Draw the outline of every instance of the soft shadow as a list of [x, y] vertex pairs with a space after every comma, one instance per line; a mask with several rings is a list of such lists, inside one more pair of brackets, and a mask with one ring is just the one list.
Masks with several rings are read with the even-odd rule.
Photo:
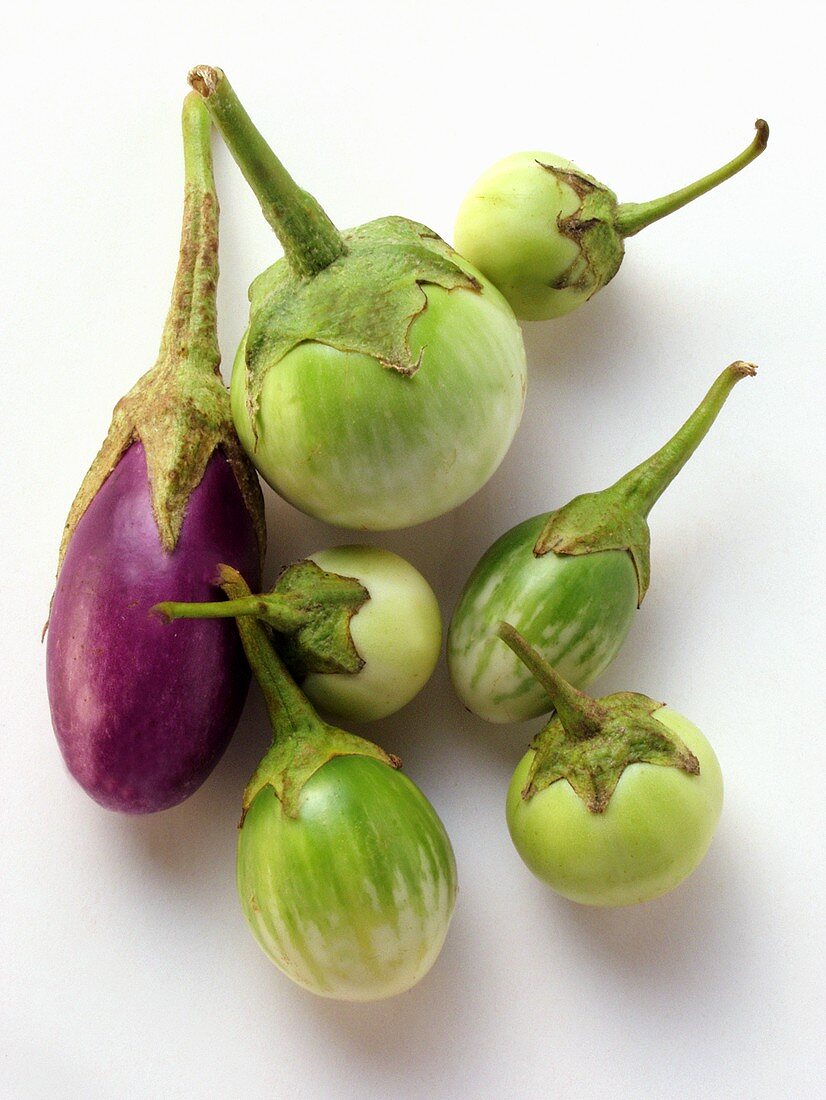
[[738, 999], [746, 995], [755, 973], [757, 955], [753, 948], [754, 910], [757, 899], [741, 873], [740, 841], [721, 829], [703, 863], [691, 877], [667, 895], [644, 904], [616, 909], [601, 909], [578, 905], [550, 894], [548, 904], [549, 925], [554, 936], [566, 942], [572, 958], [578, 959], [582, 967], [610, 972], [610, 980], [627, 988], [629, 995], [662, 1004], [664, 992], [678, 991], [681, 1003], [699, 996], [714, 1000], [719, 1014], [721, 1001]]
[[256, 687], [252, 685], [240, 723], [224, 755], [201, 788], [179, 806], [158, 813], [137, 817], [110, 815], [102, 824], [111, 834], [122, 858], [133, 861], [137, 879], [154, 881], [179, 897], [183, 894], [191, 902], [210, 907], [214, 904], [217, 882], [226, 880], [226, 893], [233, 896], [235, 839], [245, 785], [270, 742], [269, 726], [263, 701]]
[[612, 284], [571, 314], [553, 320], [521, 323], [530, 372], [546, 372], [550, 370], [562, 380], [576, 376], [575, 388], [581, 388], [583, 374], [593, 378], [593, 363], [609, 364], [613, 362], [621, 333], [624, 348], [626, 337], [634, 335], [628, 328], [639, 326], [639, 316], [644, 316], [643, 286], [632, 278], [624, 280], [622, 285]]
[[455, 1075], [457, 1031], [450, 1026], [451, 1021], [466, 1017], [475, 1010], [468, 1002], [467, 975], [472, 973], [477, 961], [470, 956], [471, 945], [455, 934], [458, 914], [441, 954], [429, 974], [409, 992], [378, 1002], [358, 1003], [342, 1002], [315, 997], [295, 987], [285, 990], [286, 979], [273, 972], [273, 998], [277, 995], [299, 1035], [306, 1028], [316, 1034], [330, 1064], [339, 1063], [347, 1067], [347, 1076], [363, 1079], [365, 1090], [372, 1095], [398, 1096], [407, 1090], [412, 1079], [423, 1093], [426, 1085], [437, 1086]]

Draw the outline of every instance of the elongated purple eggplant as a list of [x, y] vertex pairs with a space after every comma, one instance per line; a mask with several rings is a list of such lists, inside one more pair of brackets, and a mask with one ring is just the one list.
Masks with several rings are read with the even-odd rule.
[[218, 562], [230, 562], [254, 585], [258, 584], [266, 536], [258, 478], [240, 448], [231, 419], [229, 396], [220, 378], [216, 318], [218, 208], [212, 173], [209, 116], [194, 92], [184, 103], [185, 200], [180, 259], [157, 363], [116, 406], [108, 435], [73, 503], [63, 538], [48, 633], [47, 678], [53, 726], [69, 771], [94, 799], [111, 810], [143, 814], [174, 806], [193, 792], [214, 768], [235, 729], [247, 691], [249, 672], [234, 623], [215, 620], [170, 628], [149, 610], [163, 599], [214, 600], [221, 593], [214, 583]]

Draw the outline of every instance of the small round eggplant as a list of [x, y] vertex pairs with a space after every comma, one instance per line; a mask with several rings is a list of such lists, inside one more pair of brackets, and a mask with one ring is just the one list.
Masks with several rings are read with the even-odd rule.
[[69, 770], [89, 795], [108, 809], [142, 814], [178, 804], [200, 785], [220, 758], [238, 722], [250, 674], [233, 624], [216, 621], [168, 629], [150, 608], [167, 597], [201, 600], [217, 597], [214, 575], [218, 562], [229, 561], [254, 583], [258, 583], [265, 539], [260, 486], [234, 435], [227, 392], [220, 379], [215, 310], [218, 208], [212, 179], [209, 116], [194, 93], [185, 102], [183, 120], [186, 184], [181, 256], [158, 362], [116, 407], [109, 433], [75, 500], [65, 530], [48, 631], [47, 680], [54, 731]]
[[717, 756], [699, 729], [670, 707], [638, 693], [620, 692], [596, 700], [578, 691], [542, 658], [512, 626], [502, 622], [498, 633], [545, 689], [556, 712], [546, 727], [537, 734], [515, 771], [509, 787], [506, 808], [508, 826], [515, 848], [530, 870], [560, 894], [579, 903], [596, 906], [623, 906], [650, 900], [671, 890], [695, 870], [709, 847], [721, 813], [724, 785]]
[[643, 203], [618, 203], [615, 193], [565, 159], [550, 153], [534, 151], [514, 154], [492, 166], [474, 185], [461, 206], [455, 229], [456, 248], [503, 293], [518, 318], [526, 320], [545, 320], [565, 315], [586, 302], [615, 276], [624, 256], [624, 240], [730, 178], [762, 153], [768, 141], [768, 124], [758, 118], [754, 140], [739, 156], [705, 177], [671, 194]]
[[169, 619], [199, 619], [255, 616], [275, 632], [275, 644], [305, 695], [314, 705], [333, 717], [362, 722], [386, 717], [400, 709], [418, 693], [433, 673], [441, 647], [442, 623], [438, 600], [424, 577], [406, 560], [383, 548], [359, 545], [325, 549], [282, 570], [271, 592], [217, 603], [163, 602], [157, 609]]

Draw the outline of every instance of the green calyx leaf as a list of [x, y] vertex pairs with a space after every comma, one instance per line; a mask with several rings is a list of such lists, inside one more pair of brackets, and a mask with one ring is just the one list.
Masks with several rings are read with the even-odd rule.
[[297, 275], [286, 261], [280, 260], [255, 280], [250, 289], [250, 326], [246, 351], [248, 408], [253, 425], [266, 373], [277, 365], [291, 349], [306, 341], [318, 342], [345, 352], [361, 353], [375, 358], [380, 366], [410, 377], [421, 367], [425, 351], [414, 357], [408, 338], [411, 325], [427, 306], [423, 285], [434, 284], [449, 290], [461, 288], [481, 294], [481, 285], [459, 265], [455, 251], [427, 227], [400, 217], [387, 217], [341, 234], [347, 252], [310, 278]]
[[258, 479], [239, 443], [231, 416], [228, 394], [219, 376], [188, 364], [159, 361], [118, 403], [105, 441], [88, 472], [71, 507], [61, 542], [60, 564], [79, 520], [131, 444], [138, 441], [144, 446], [153, 511], [163, 549], [172, 554], [176, 546], [190, 496], [200, 482], [214, 451], [220, 448], [230, 464], [256, 529], [262, 559], [266, 542], [262, 496]]
[[[357, 673], [365, 664], [353, 640], [350, 625], [353, 617], [370, 598], [368, 590], [356, 579], [325, 571], [312, 561], [304, 560], [289, 566], [281, 573], [270, 596], [259, 597], [264, 609], [261, 617], [283, 635], [279, 647], [289, 669], [299, 681], [311, 673]], [[291, 614], [295, 625], [294, 629], [284, 629]], [[271, 606], [274, 613], [268, 617], [267, 608]]]
[[536, 160], [538, 165], [574, 191], [580, 204], [572, 214], [557, 216], [557, 227], [561, 234], [576, 244], [579, 251], [572, 263], [551, 285], [554, 290], [575, 289], [590, 297], [609, 282], [619, 270], [624, 254], [624, 242], [615, 225], [617, 199], [615, 194], [591, 177], [569, 169], [565, 169]]
[[401, 768], [401, 761], [378, 746], [356, 735], [318, 721], [307, 724], [306, 730], [296, 726], [289, 737], [277, 738], [254, 772], [244, 792], [242, 807], [241, 826], [248, 810], [258, 793], [267, 786], [272, 788], [280, 802], [284, 813], [291, 817], [297, 817], [301, 792], [306, 784], [318, 770], [335, 757], [358, 755], [378, 760], [394, 768]]
[[[355, 645], [350, 628], [352, 618], [370, 597], [368, 590], [356, 579], [325, 571], [312, 561], [304, 560], [285, 567], [271, 592], [259, 595], [248, 594], [222, 602], [161, 602], [153, 609], [170, 621], [185, 618], [254, 618], [270, 627], [280, 636], [278, 642], [280, 655], [286, 660], [293, 676], [302, 678], [311, 673], [357, 673], [365, 664]], [[219, 578], [225, 577], [224, 567], [220, 567]]]
[[533, 554], [539, 557], [549, 552], [574, 556], [606, 551], [628, 552], [633, 560], [638, 582], [638, 606], [642, 601], [650, 583], [650, 529], [645, 515], [631, 507], [621, 495], [602, 491], [580, 495], [550, 515], [534, 546]]
[[566, 779], [591, 813], [604, 812], [624, 770], [629, 764], [642, 763], [675, 767], [692, 774], [699, 774], [699, 762], [679, 738], [653, 716], [663, 705], [643, 695], [632, 693], [619, 693], [596, 700], [575, 688], [541, 656], [511, 624], [500, 622], [497, 635], [516, 655], [547, 692], [556, 713], [546, 726], [534, 739], [531, 746], [535, 753], [521, 797], [526, 800], [558, 781]]
[[555, 715], [532, 743], [535, 754], [522, 795], [527, 800], [557, 781], [566, 780], [592, 814], [604, 812], [623, 772], [630, 764], [641, 763], [677, 768], [691, 775], [699, 774], [700, 767], [697, 759], [680, 738], [653, 716], [664, 705], [637, 693], [619, 693], [596, 700], [596, 706], [604, 712], [596, 731], [584, 738], [567, 732], [559, 716]]

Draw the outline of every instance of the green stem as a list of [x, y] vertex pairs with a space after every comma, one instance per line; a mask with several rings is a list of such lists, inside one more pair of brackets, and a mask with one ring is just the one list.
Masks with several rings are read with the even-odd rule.
[[623, 504], [643, 517], [647, 516], [653, 506], [694, 452], [711, 427], [735, 385], [743, 378], [754, 376], [757, 368], [753, 364], [738, 361], [729, 365], [717, 378], [702, 401], [685, 423], [665, 445], [603, 492], [603, 496], [621, 500]]
[[618, 205], [615, 216], [616, 228], [623, 237], [632, 236], [656, 221], [670, 214], [732, 177], [759, 156], [766, 147], [770, 129], [765, 121], [759, 118], [755, 123], [756, 133], [754, 139], [744, 151], [728, 163], [699, 180], [667, 195], [644, 203], [626, 203]]
[[[275, 742], [297, 738], [303, 742], [311, 732], [323, 733], [325, 727], [313, 707], [295, 683], [270, 641], [265, 626], [253, 615], [243, 614], [236, 622], [249, 664], [264, 696]], [[246, 599], [252, 595], [241, 574], [227, 565], [221, 565], [219, 569], [220, 583], [230, 602]]]
[[608, 711], [591, 697], [576, 689], [549, 664], [540, 655], [514, 627], [505, 622], [500, 622], [497, 631], [498, 636], [506, 643], [546, 691], [567, 734], [578, 741], [591, 738], [600, 732], [608, 716]]
[[210, 118], [199, 96], [191, 92], [183, 101], [182, 120], [185, 172], [184, 210], [179, 259], [170, 306], [162, 335], [159, 360], [174, 366], [183, 362], [216, 374], [221, 364], [217, 334], [216, 296], [218, 275], [218, 221], [219, 211], [212, 170]]
[[298, 186], [267, 144], [247, 114], [222, 71], [208, 66], [198, 66], [189, 72], [189, 82], [204, 101], [215, 123], [243, 174], [260, 202], [264, 215], [282, 244], [288, 262], [297, 274], [312, 277], [343, 255], [346, 250], [339, 232], [316, 200]]
[[184, 602], [168, 601], [157, 604], [153, 609], [166, 617], [169, 621], [180, 619], [238, 618], [252, 615], [263, 621], [280, 633], [292, 633], [302, 625], [302, 617], [289, 601], [275, 593], [269, 593], [265, 595], [251, 595], [229, 600], [212, 602]]

